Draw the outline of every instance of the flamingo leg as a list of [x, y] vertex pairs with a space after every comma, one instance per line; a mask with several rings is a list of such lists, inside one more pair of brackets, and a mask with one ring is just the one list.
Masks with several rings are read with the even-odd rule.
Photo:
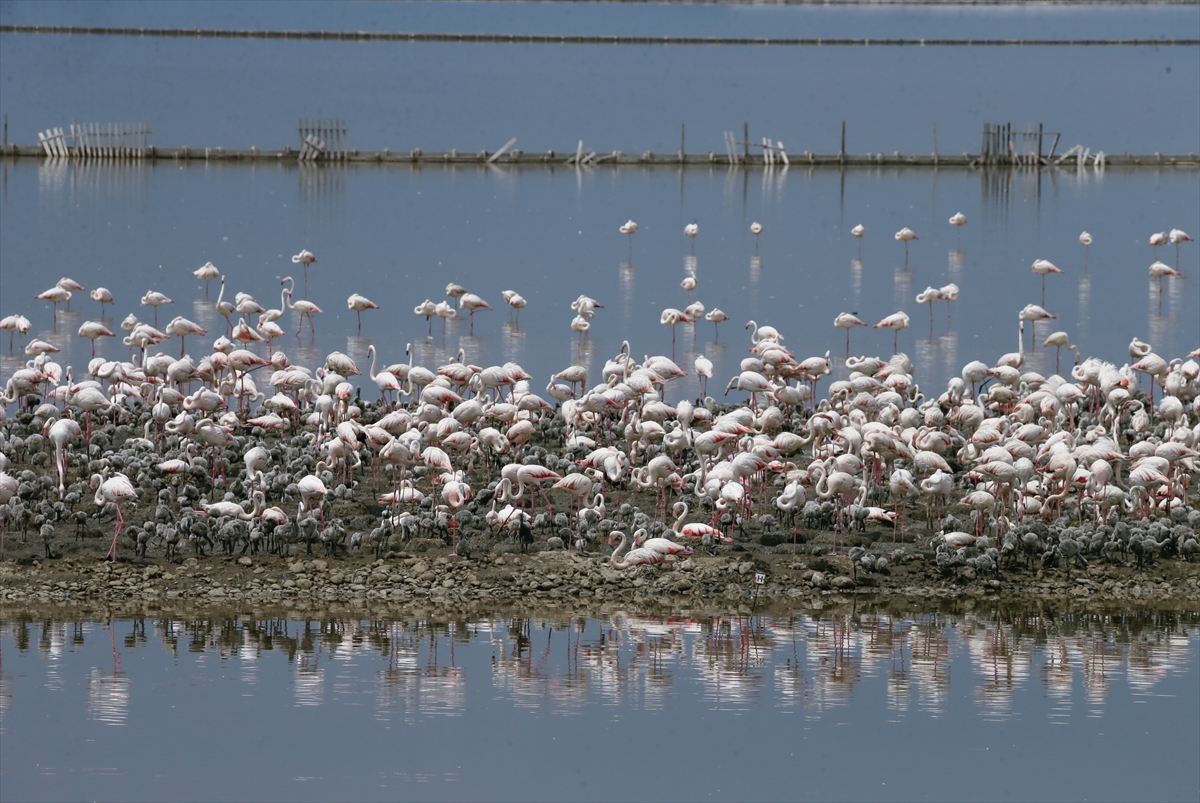
[[117, 521], [114, 533], [114, 537], [108, 553], [106, 557], [115, 560], [119, 534], [124, 525], [124, 521], [119, 502], [116, 503]]

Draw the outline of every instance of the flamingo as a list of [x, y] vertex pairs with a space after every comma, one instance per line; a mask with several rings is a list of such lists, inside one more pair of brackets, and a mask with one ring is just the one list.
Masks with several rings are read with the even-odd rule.
[[1031, 345], [1035, 336], [1034, 328], [1038, 320], [1055, 319], [1058, 317], [1049, 312], [1039, 305], [1029, 304], [1023, 308], [1019, 314], [1019, 320], [1031, 321]]
[[[223, 300], [226, 278], [223, 274], [220, 278], [220, 292], [215, 306], [216, 312], [224, 317], [227, 323], [227, 331], [231, 331], [232, 323], [230, 319], [236, 310], [235, 304]], [[286, 307], [286, 302], [281, 299], [281, 304]]]
[[435, 313], [443, 322], [442, 335], [444, 340], [445, 332], [445, 324], [447, 320], [453, 320], [457, 318], [457, 311], [452, 305], [442, 300], [435, 305]]
[[728, 315], [718, 308], [715, 307], [705, 314], [705, 320], [714, 323], [715, 340], [719, 340], [719, 323], [726, 321], [730, 319]]
[[610, 559], [610, 565], [616, 569], [623, 570], [638, 565], [657, 565], [665, 562], [667, 555], [650, 549], [642, 548], [632, 548], [623, 557], [617, 558], [626, 546], [626, 536], [624, 532], [617, 530], [610, 532], [609, 545], [619, 536], [619, 543], [614, 550]]
[[1163, 278], [1168, 276], [1173, 277], [1183, 277], [1183, 273], [1171, 267], [1160, 261], [1156, 261], [1150, 265], [1148, 271], [1151, 278], [1155, 278], [1159, 279], [1160, 296], [1163, 289]]
[[850, 330], [857, 326], [869, 326], [858, 317], [856, 312], [843, 312], [838, 314], [834, 320], [833, 325], [837, 328], [842, 328], [846, 330], [846, 351], [849, 355], [850, 345]]
[[312, 321], [311, 314], [323, 312], [317, 305], [312, 302], [304, 300], [293, 302], [292, 297], [294, 290], [294, 279], [289, 276], [281, 280], [281, 284], [292, 283], [291, 287], [287, 288], [284, 293], [286, 297], [286, 306], [291, 310], [300, 312], [300, 320], [296, 335], [299, 336], [304, 321], [307, 316], [313, 335], [315, 338], [315, 326]]
[[466, 288], [453, 282], [451, 282], [446, 285], [445, 293], [447, 297], [458, 299], [467, 294]]
[[471, 327], [470, 331], [473, 335], [473, 317], [477, 310], [492, 310], [493, 308], [479, 296], [470, 292], [462, 294], [459, 300], [459, 309], [467, 309], [469, 313]]
[[674, 555], [684, 557], [692, 555], [692, 550], [669, 539], [660, 537], [652, 538], [647, 538], [648, 532], [645, 528], [640, 528], [634, 532], [633, 543], [642, 549], [646, 549], [666, 555]]
[[672, 359], [674, 359], [675, 339], [675, 327], [682, 322], [691, 323], [695, 320], [686, 314], [686, 313], [675, 308], [665, 308], [660, 316], [660, 325], [669, 325], [672, 329]]
[[1043, 342], [1043, 347], [1047, 348], [1052, 346], [1056, 347], [1056, 374], [1059, 373], [1059, 359], [1062, 347], [1075, 351], [1077, 363], [1080, 358], [1080, 353], [1078, 348], [1070, 344], [1068, 334], [1062, 331], [1058, 331], [1049, 335]]
[[570, 325], [573, 332], [582, 334], [584, 339], [586, 339], [590, 326], [588, 319], [581, 315], [576, 315], [572, 320]]
[[949, 283], [938, 290], [939, 297], [947, 302], [947, 325], [949, 328], [950, 322], [950, 303], [958, 300], [960, 293], [960, 288], [954, 283]]
[[379, 305], [362, 295], [355, 293], [349, 296], [347, 300], [348, 309], [355, 311], [357, 316], [358, 324], [358, 333], [361, 334], [361, 311], [369, 309], [380, 309]]
[[[302, 496], [302, 508], [305, 513], [311, 510], [312, 499], [317, 497], [319, 506], [328, 492], [323, 482], [317, 474], [308, 474], [296, 484]], [[322, 460], [317, 465], [318, 472], [327, 467]], [[324, 525], [324, 511], [321, 505], [322, 525]]]
[[432, 327], [431, 318], [437, 315], [437, 305], [429, 299], [426, 300], [414, 307], [414, 312], [417, 316], [425, 318], [429, 327], [428, 332], [428, 336], [432, 336]]
[[1036, 259], [1032, 264], [1032, 272], [1041, 276], [1042, 282], [1042, 305], [1044, 305], [1045, 287], [1045, 278], [1047, 274], [1054, 273], [1060, 274], [1064, 272], [1048, 260], [1042, 259]]
[[91, 356], [95, 358], [95, 340], [101, 337], [115, 337], [115, 334], [112, 332], [99, 321], [87, 321], [82, 324], [78, 331], [78, 336], [91, 340], [92, 344], [92, 352]]
[[688, 304], [691, 304], [690, 293], [698, 287], [698, 279], [693, 275], [689, 275], [681, 281], [680, 285], [687, 293]]
[[95, 488], [94, 503], [99, 507], [111, 502], [115, 504], [117, 520], [112, 543], [106, 557], [115, 560], [119, 534], [124, 525], [124, 520], [121, 508], [121, 502], [136, 498], [137, 494], [129, 478], [122, 474], [116, 474], [106, 479], [100, 474], [94, 474], [91, 479], [90, 487]]
[[930, 286], [916, 296], [916, 302], [920, 304], [928, 304], [930, 317], [930, 334], [932, 338], [933, 324], [933, 304], [941, 299], [939, 290]]
[[756, 237], [755, 246], [755, 252], [757, 255], [759, 248], [759, 236], [763, 230], [763, 226], [759, 222], [755, 221], [750, 225], [750, 232]]
[[713, 365], [712, 361], [702, 354], [695, 357], [694, 366], [697, 374], [701, 382], [701, 396], [705, 396], [707, 379], [712, 377], [713, 373]]
[[181, 358], [184, 356], [186, 335], [204, 336], [210, 331], [193, 322], [178, 315], [164, 328], [167, 333], [181, 338]]
[[697, 237], [699, 229], [697, 224], [693, 222], [688, 224], [684, 227], [684, 235], [691, 239], [691, 250], [694, 255], [695, 238]]
[[1168, 243], [1168, 236], [1166, 232], [1159, 232], [1150, 235], [1149, 240], [1149, 244], [1152, 246], [1155, 257], [1157, 260], [1157, 248]]
[[45, 432], [54, 446], [55, 452], [55, 464], [59, 480], [58, 484], [61, 500], [65, 493], [65, 479], [68, 469], [68, 455], [67, 451], [71, 440], [82, 435], [82, 430], [76, 421], [65, 415], [52, 423], [48, 422], [45, 428]]
[[527, 302], [525, 298], [518, 293], [512, 290], [503, 290], [502, 295], [505, 302], [510, 308], [510, 317], [515, 311], [518, 322], [519, 320], [519, 310], [527, 306]]
[[[55, 285], [61, 289], [66, 290], [72, 293], [86, 291], [85, 287], [76, 281], [68, 277], [62, 277]], [[67, 304], [67, 309], [69, 312], [69, 298]]]
[[12, 350], [12, 338], [14, 333], [19, 333], [23, 336], [29, 332], [32, 326], [30, 321], [22, 315], [16, 314], [7, 316], [0, 320], [0, 331], [10, 331], [10, 354]]
[[1169, 241], [1176, 245], [1176, 262], [1175, 266], [1178, 270], [1179, 258], [1179, 245], [1184, 242], [1192, 242], [1193, 238], [1180, 229], [1172, 229], [1169, 234]]
[[884, 318], [872, 328], [890, 328], [894, 333], [894, 353], [898, 352], [898, 332], [909, 327], [909, 317], [904, 311], [899, 311]]
[[65, 302], [69, 303], [72, 294], [71, 291], [56, 286], [34, 296], [35, 299], [50, 301], [54, 307], [53, 319], [54, 331], [56, 331], [57, 313], [57, 304]]
[[209, 299], [209, 289], [211, 280], [217, 278], [220, 274], [218, 270], [211, 261], [193, 271], [192, 274], [198, 278], [205, 280], [206, 284], [206, 299]]
[[152, 306], [155, 311], [155, 322], [154, 324], [157, 328], [157, 310], [160, 305], [175, 303], [174, 301], [161, 292], [151, 290], [142, 296], [141, 303], [144, 306]]
[[101, 307], [101, 320], [104, 316], [104, 304], [114, 304], [114, 299], [111, 291], [104, 287], [97, 287], [90, 292], [91, 299], [100, 303]]
[[958, 244], [961, 245], [961, 227], [967, 223], [967, 218], [960, 210], [950, 217], [948, 221], [950, 225], [955, 226], [958, 231], [957, 240]]
[[859, 255], [861, 258], [861, 243], [866, 230], [863, 224], [859, 223], [851, 229], [851, 234], [859, 241], [858, 250]]
[[632, 236], [638, 232], [638, 224], [631, 219], [619, 227], [619, 232], [629, 236], [629, 261], [632, 262]]
[[398, 393], [403, 389], [396, 376], [392, 373], [387, 371], [375, 372], [377, 352], [373, 343], [368, 348], [368, 354], [371, 358], [371, 365], [369, 371], [369, 378], [375, 382], [380, 391], [385, 411], [388, 403], [387, 393], [390, 391]]
[[310, 264], [318, 262], [314, 254], [306, 249], [302, 249], [300, 253], [291, 257], [291, 261], [295, 264], [299, 264], [303, 265], [305, 281], [305, 298], [307, 294], [307, 269]]
[[1093, 238], [1091, 234], [1085, 230], [1079, 236], [1079, 241], [1085, 248], [1084, 271], [1086, 274], [1087, 268], [1088, 250], [1093, 241]]
[[902, 229], [896, 232], [894, 236], [896, 240], [904, 242], [905, 248], [905, 268], [908, 264], [908, 242], [920, 239], [912, 230], [907, 227], [903, 227]]
[[1007, 366], [1018, 370], [1024, 366], [1025, 360], [1025, 355], [1023, 343], [1024, 324], [1024, 320], [1019, 320], [1018, 345], [1019, 345], [1018, 352], [1004, 354], [995, 363], [996, 366]]

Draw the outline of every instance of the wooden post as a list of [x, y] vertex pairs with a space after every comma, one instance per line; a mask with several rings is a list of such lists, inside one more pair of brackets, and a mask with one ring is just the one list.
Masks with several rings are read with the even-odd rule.
[[6, 112], [3, 116], [3, 145], [6, 149], [8, 145], [8, 115]]
[[1039, 122], [1038, 129], [1038, 164], [1040, 167], [1041, 164], [1043, 148], [1043, 124]]
[[685, 161], [685, 124], [681, 124], [681, 143], [680, 147], [679, 156], [681, 164]]
[[933, 123], [933, 151], [934, 165], [937, 166], [939, 161], [937, 137], [936, 123]]
[[743, 161], [748, 162], [749, 151], [748, 122], [744, 122], [744, 138], [743, 142], [744, 146], [744, 152]]
[[846, 125], [845, 121], [842, 121], [841, 138], [841, 145], [839, 153], [839, 164], [844, 164], [846, 152], [845, 140], [846, 134]]

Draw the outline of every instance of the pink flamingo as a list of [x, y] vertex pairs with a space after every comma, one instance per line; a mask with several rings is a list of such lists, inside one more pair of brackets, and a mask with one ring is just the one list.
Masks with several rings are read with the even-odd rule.
[[100, 474], [94, 474], [91, 479], [90, 487], [96, 488], [94, 502], [98, 507], [110, 502], [114, 504], [116, 509], [117, 520], [112, 543], [106, 557], [115, 560], [119, 534], [125, 523], [120, 505], [124, 501], [137, 498], [137, 494], [130, 480], [124, 474], [117, 474], [106, 479]]

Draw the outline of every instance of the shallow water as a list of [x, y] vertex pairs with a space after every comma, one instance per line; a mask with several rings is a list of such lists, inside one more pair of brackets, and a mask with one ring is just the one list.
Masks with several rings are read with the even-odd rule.
[[[628, 338], [634, 355], [672, 353], [672, 332], [658, 321], [662, 308], [687, 304], [679, 282], [693, 271], [700, 281], [694, 297], [731, 315], [716, 339], [711, 323], [677, 327], [675, 357], [688, 370], [700, 352], [717, 365], [710, 394], [718, 397], [747, 351], [746, 321], [778, 326], [798, 358], [846, 351], [844, 332], [831, 326], [837, 311], [855, 311], [871, 324], [900, 308], [911, 314], [911, 328], [899, 335], [899, 347], [913, 358], [917, 382], [938, 392], [972, 358], [989, 362], [1017, 347], [1017, 311], [1041, 300], [1041, 281], [1029, 269], [1034, 258], [1049, 258], [1066, 272], [1047, 277], [1045, 306], [1060, 318], [1037, 325], [1038, 351], [1028, 353], [1027, 370], [1054, 373], [1056, 353], [1039, 347], [1051, 330], [1065, 330], [1084, 353], [1124, 364], [1133, 335], [1149, 342], [1168, 360], [1200, 345], [1200, 249], [1185, 243], [1180, 264], [1187, 279], [1148, 280], [1149, 233], [1174, 227], [1200, 229], [1199, 175], [1189, 170], [999, 172], [907, 170], [621, 170], [331, 167], [310, 169], [205, 164], [121, 167], [23, 161], [2, 164], [0, 314], [22, 311], [34, 321], [34, 333], [65, 350], [57, 359], [83, 376], [91, 345], [75, 333], [99, 308], [81, 292], [54, 332], [51, 305], [31, 299], [63, 275], [111, 289], [117, 301], [111, 329], [129, 312], [153, 322], [153, 311], [137, 302], [152, 287], [178, 300], [160, 310], [160, 326], [179, 313], [213, 329], [205, 343], [188, 342], [189, 352], [200, 356], [224, 326], [200, 283], [189, 272], [210, 259], [228, 276], [228, 292], [249, 291], [267, 308], [278, 307], [282, 275], [304, 276], [289, 257], [306, 246], [319, 256], [310, 270], [308, 294], [325, 311], [316, 317], [316, 337], [287, 335], [277, 343], [295, 360], [314, 366], [332, 349], [343, 350], [366, 368], [366, 346], [376, 343], [382, 363], [402, 361], [406, 342], [414, 342], [416, 362], [434, 366], [462, 349], [479, 366], [514, 360], [533, 373], [539, 390], [550, 374], [576, 362], [589, 366], [592, 378]], [[465, 320], [429, 328], [411, 309], [424, 298], [441, 299], [448, 281], [456, 281], [490, 301], [497, 310], [476, 315], [474, 336]], [[584, 342], [570, 330], [570, 302], [583, 292], [603, 303]], [[913, 299], [924, 287], [954, 282], [962, 288], [948, 323], [945, 302], [931, 312]], [[851, 333], [851, 353], [890, 355], [892, 332], [858, 328]], [[384, 307], [364, 313], [361, 337], [344, 301], [351, 292], [363, 293]], [[502, 303], [499, 291], [512, 288], [530, 302], [516, 322]], [[905, 270], [903, 248], [891, 235], [903, 225], [919, 232]], [[701, 388], [695, 375], [672, 384], [672, 397], [696, 397]], [[25, 359], [0, 343], [0, 370], [6, 377]], [[129, 354], [118, 340], [100, 340], [97, 352], [110, 358]], [[631, 216], [642, 225], [631, 247], [616, 229]], [[694, 220], [701, 225], [693, 256], [681, 228]], [[1096, 237], [1086, 260], [1076, 237], [1085, 228]], [[960, 236], [946, 219], [960, 209], [969, 219]], [[754, 219], [766, 226], [757, 246], [748, 229]], [[861, 244], [848, 231], [860, 221], [868, 228]], [[294, 333], [299, 320], [290, 312], [280, 323]], [[177, 355], [180, 345], [174, 338], [161, 348]], [[1158, 256], [1174, 263], [1173, 247]], [[378, 393], [368, 381], [364, 397]]]
[[[45, 127], [80, 122], [146, 121], [160, 147], [299, 148], [298, 118], [345, 118], [351, 147], [365, 150], [494, 151], [514, 136], [524, 151], [573, 151], [579, 140], [601, 152], [676, 152], [684, 123], [688, 152], [724, 152], [723, 131], [783, 141], [790, 152], [837, 153], [845, 120], [850, 153], [932, 153], [935, 123], [941, 153], [977, 152], [983, 122], [1039, 123], [1063, 135], [1059, 152], [1077, 143], [1110, 153], [1200, 153], [1200, 47], [808, 47], [537, 45], [149, 39], [130, 37], [3, 34], [0, 38], [0, 111], [10, 116], [10, 140], [32, 145]], [[3, 23], [240, 28], [787, 37], [1194, 38], [1200, 30], [1200, 8], [1189, 6], [878, 7], [681, 6], [640, 3], [408, 3], [247, 5], [188, 3], [4, 3], [0, 7]]]
[[1200, 632], [1195, 614], [1133, 610], [1117, 614], [983, 608], [968, 613], [818, 613], [738, 617], [645, 616], [617, 610], [595, 618], [555, 613], [522, 618], [368, 619], [208, 615], [111, 620], [3, 618], [0, 622], [0, 754], [2, 799], [463, 799], [998, 799], [1195, 799], [1200, 689], [1196, 676]]

